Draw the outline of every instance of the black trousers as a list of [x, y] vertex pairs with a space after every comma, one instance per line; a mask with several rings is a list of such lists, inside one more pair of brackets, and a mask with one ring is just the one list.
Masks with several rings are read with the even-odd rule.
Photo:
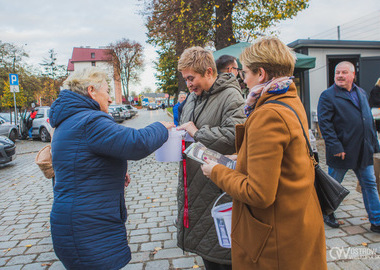
[[230, 265], [222, 264], [211, 262], [203, 258], [201, 259], [203, 259], [206, 270], [232, 270], [232, 266]]

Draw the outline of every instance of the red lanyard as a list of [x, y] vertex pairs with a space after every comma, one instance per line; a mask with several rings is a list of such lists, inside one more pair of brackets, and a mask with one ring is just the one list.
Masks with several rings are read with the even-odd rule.
[[[184, 210], [183, 223], [185, 228], [189, 228], [189, 219], [188, 200], [188, 190], [187, 181], [186, 164], [186, 160], [187, 159], [183, 158], [183, 169], [184, 187], [184, 197], [185, 195], [184, 202]], [[185, 140], [183, 138], [182, 143], [182, 153], [184, 153], [184, 151], [186, 148], [185, 144]]]

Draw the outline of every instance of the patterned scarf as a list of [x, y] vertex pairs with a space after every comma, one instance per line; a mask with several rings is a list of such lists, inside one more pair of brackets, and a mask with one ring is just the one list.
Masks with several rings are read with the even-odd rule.
[[279, 78], [274, 78], [271, 80], [265, 83], [258, 85], [257, 85], [250, 89], [249, 93], [247, 97], [246, 104], [244, 108], [247, 118], [254, 109], [259, 98], [260, 97], [266, 92], [273, 94], [282, 94], [287, 92], [289, 88], [290, 84], [294, 83], [292, 79], [295, 77], [281, 77]]

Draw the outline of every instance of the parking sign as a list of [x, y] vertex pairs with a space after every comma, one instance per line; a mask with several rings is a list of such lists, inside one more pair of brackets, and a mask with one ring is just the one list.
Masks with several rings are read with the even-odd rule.
[[18, 74], [9, 74], [10, 88], [10, 92], [19, 92], [19, 85]]

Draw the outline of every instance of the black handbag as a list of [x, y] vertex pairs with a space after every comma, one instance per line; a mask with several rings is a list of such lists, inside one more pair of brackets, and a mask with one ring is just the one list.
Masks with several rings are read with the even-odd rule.
[[349, 193], [349, 190], [348, 190], [332, 177], [324, 171], [322, 169], [319, 165], [314, 156], [311, 146], [304, 129], [301, 121], [297, 113], [292, 107], [287, 104], [280, 101], [275, 100], [271, 100], [264, 103], [272, 103], [281, 105], [286, 107], [292, 111], [297, 117], [302, 129], [304, 137], [306, 141], [309, 151], [310, 158], [313, 160], [315, 168], [315, 180], [314, 184], [319, 201], [321, 209], [323, 214], [329, 215], [333, 213], [339, 206], [344, 199]]

